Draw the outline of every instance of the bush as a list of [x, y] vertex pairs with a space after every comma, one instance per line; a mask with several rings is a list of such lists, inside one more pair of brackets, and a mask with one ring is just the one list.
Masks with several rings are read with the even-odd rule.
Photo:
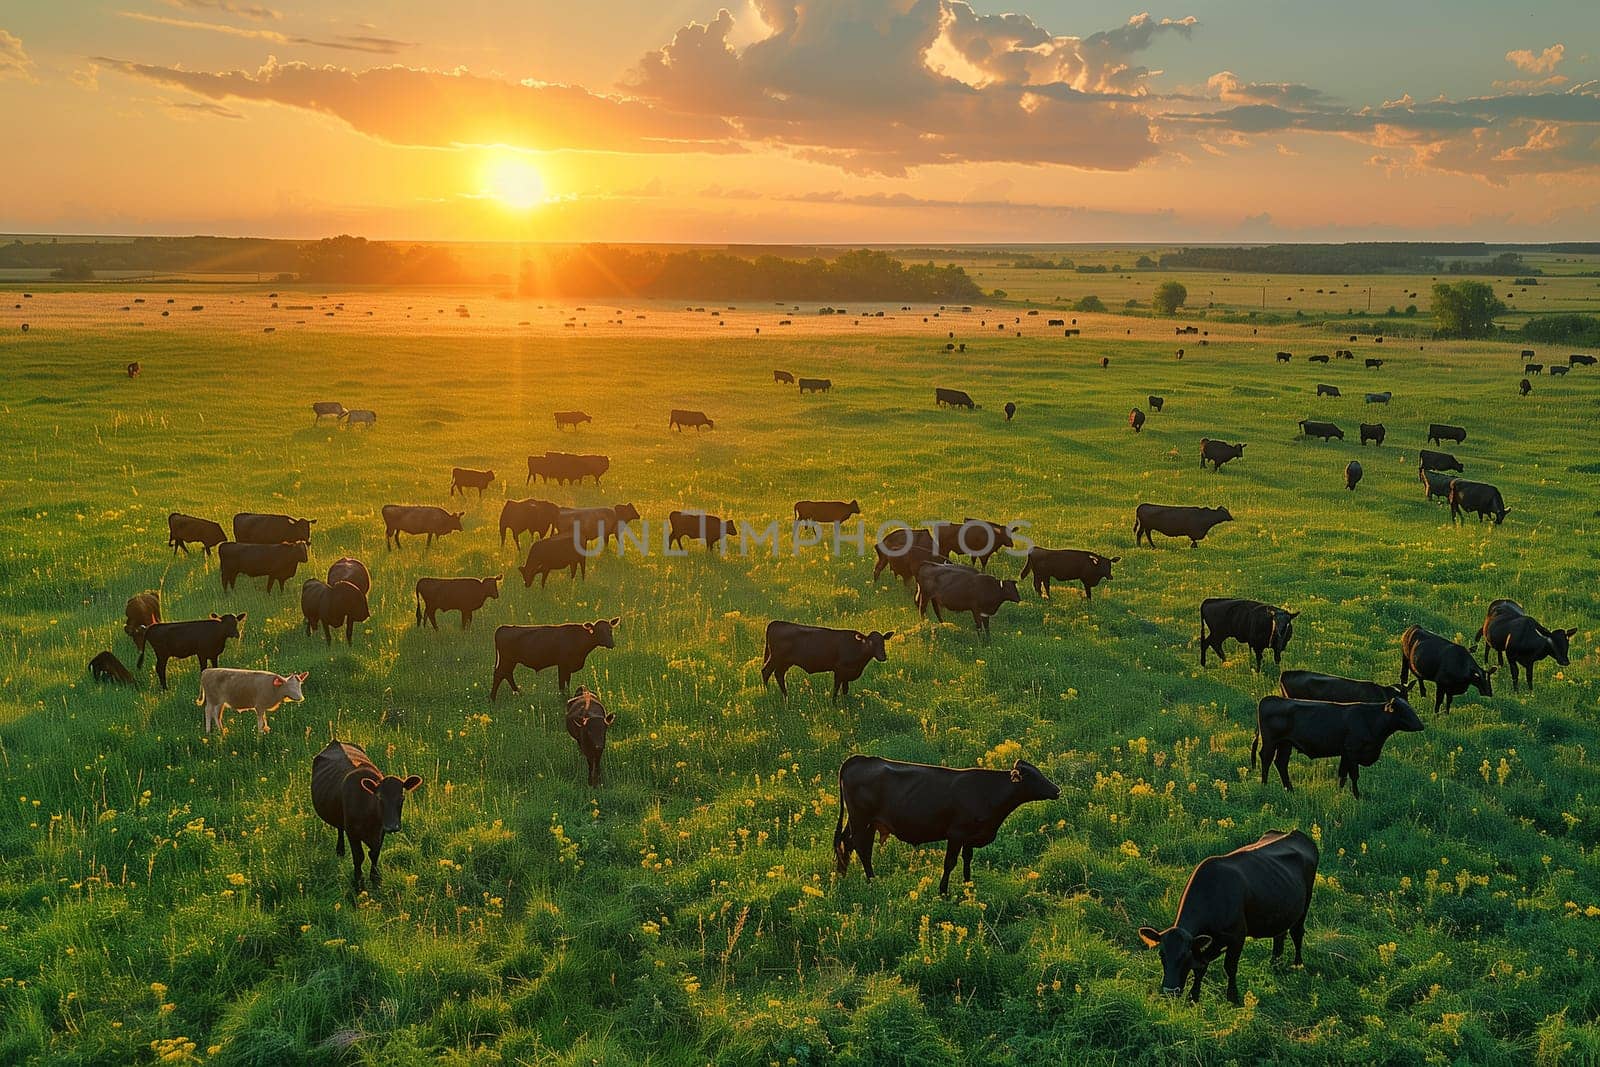
[[1102, 313], [1107, 310], [1106, 305], [1098, 296], [1090, 294], [1081, 298], [1073, 305], [1073, 311], [1089, 313]]
[[1600, 346], [1600, 317], [1575, 313], [1563, 313], [1536, 317], [1528, 321], [1520, 331], [1523, 338], [1537, 342]]
[[51, 271], [51, 278], [67, 281], [85, 281], [94, 280], [95, 272], [87, 260], [78, 260]]
[[1187, 288], [1175, 281], [1167, 281], [1157, 287], [1152, 297], [1152, 308], [1156, 314], [1172, 315], [1187, 302]]
[[1494, 317], [1506, 310], [1505, 304], [1495, 296], [1492, 287], [1485, 282], [1463, 281], [1452, 284], [1438, 283], [1433, 286], [1432, 308], [1440, 336], [1466, 339], [1488, 337], [1494, 332]]

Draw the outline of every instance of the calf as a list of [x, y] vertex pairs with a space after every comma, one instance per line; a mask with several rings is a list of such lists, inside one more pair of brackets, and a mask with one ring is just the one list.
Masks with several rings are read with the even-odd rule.
[[369, 426], [375, 425], [377, 418], [376, 412], [369, 409], [357, 409], [349, 411], [345, 419], [346, 428], [358, 425]]
[[1302, 949], [1305, 927], [1320, 857], [1316, 844], [1300, 830], [1267, 832], [1256, 842], [1224, 855], [1206, 858], [1196, 867], [1184, 891], [1174, 925], [1163, 931], [1141, 926], [1138, 933], [1146, 947], [1159, 948], [1163, 966], [1162, 993], [1179, 996], [1192, 972], [1191, 1002], [1199, 1001], [1202, 980], [1210, 964], [1222, 955], [1228, 983], [1227, 995], [1234, 1004], [1242, 1003], [1237, 984], [1238, 964], [1247, 938], [1273, 938], [1273, 959], [1281, 957], [1286, 936], [1294, 938], [1296, 967], [1303, 963]]
[[1365, 394], [1365, 402], [1369, 404], [1388, 404], [1392, 398], [1392, 392], [1387, 391], [1380, 393], [1369, 393]]
[[494, 701], [502, 682], [509, 684], [513, 693], [521, 693], [514, 676], [516, 667], [525, 666], [537, 672], [553, 666], [557, 668], [559, 692], [567, 692], [571, 675], [583, 667], [588, 655], [596, 648], [614, 648], [614, 630], [620, 623], [620, 618], [580, 624], [574, 623], [556, 625], [504, 625], [497, 628], [494, 637], [495, 658], [490, 700]]
[[668, 548], [681, 548], [684, 539], [704, 541], [708, 550], [714, 550], [722, 538], [736, 536], [736, 527], [732, 521], [702, 512], [674, 510], [668, 515]]
[[1240, 458], [1245, 447], [1243, 443], [1231, 445], [1221, 441], [1215, 441], [1202, 437], [1200, 444], [1200, 465], [1202, 469], [1208, 461], [1212, 463], [1215, 471], [1219, 472], [1222, 465], [1236, 458]]
[[1360, 461], [1351, 460], [1347, 465], [1344, 472], [1346, 488], [1353, 491], [1362, 478], [1364, 473]]
[[188, 555], [187, 543], [201, 543], [205, 555], [209, 556], [213, 548], [227, 540], [227, 536], [220, 524], [213, 521], [174, 512], [168, 515], [169, 535], [169, 544], [175, 556], [180, 548]]
[[1462, 443], [1466, 440], [1466, 430], [1462, 427], [1445, 424], [1429, 424], [1428, 439], [1431, 443], [1441, 444], [1446, 440]]
[[1392, 697], [1385, 701], [1337, 703], [1270, 696], [1262, 698], [1258, 704], [1256, 736], [1251, 749], [1251, 765], [1254, 769], [1260, 748], [1262, 785], [1267, 785], [1270, 765], [1276, 763], [1284, 789], [1293, 791], [1287, 769], [1292, 751], [1297, 750], [1312, 759], [1339, 757], [1337, 779], [1340, 790], [1348, 777], [1354, 798], [1359, 799], [1359, 767], [1372, 766], [1381, 754], [1384, 743], [1395, 731], [1418, 732], [1425, 728], [1412, 707], [1401, 697]]
[[1344, 431], [1334, 423], [1309, 420], [1300, 420], [1298, 424], [1300, 428], [1302, 437], [1316, 437], [1324, 441], [1335, 438], [1344, 440]]
[[254, 710], [258, 716], [258, 733], [270, 732], [266, 715], [286, 702], [304, 701], [302, 686], [309, 672], [283, 676], [267, 671], [226, 668], [209, 668], [202, 671], [199, 697], [195, 703], [204, 708], [205, 733], [210, 734], [214, 726], [220, 733], [224, 729], [222, 719], [223, 711], [228, 708], [241, 712]]
[[607, 711], [601, 701], [584, 686], [580, 685], [576, 694], [567, 702], [565, 722], [567, 731], [576, 742], [588, 766], [588, 785], [595, 786], [600, 782], [600, 764], [605, 749], [607, 730], [615, 723], [615, 715]]
[[1121, 556], [1108, 557], [1085, 550], [1054, 550], [1032, 547], [1018, 578], [1024, 579], [1032, 576], [1035, 592], [1048, 600], [1051, 580], [1081, 581], [1086, 599], [1092, 599], [1092, 589], [1102, 581], [1112, 580], [1112, 565], [1121, 561]]
[[963, 882], [971, 882], [971, 852], [992, 842], [1007, 817], [1023, 803], [1059, 799], [1061, 791], [1032, 764], [1019, 759], [1008, 769], [956, 769], [903, 762], [857, 754], [846, 759], [839, 770], [839, 811], [833, 844], [839, 875], [847, 873], [852, 853], [858, 855], [867, 880], [874, 878], [872, 859], [874, 834], [886, 841], [890, 835], [913, 846], [947, 841], [940, 895], [948, 895], [950, 877], [959, 856], [963, 865]]
[[837, 700], [841, 694], [847, 697], [850, 683], [858, 679], [870, 661], [886, 662], [886, 642], [893, 637], [893, 631], [864, 633], [854, 630], [824, 628], [774, 620], [765, 629], [765, 645], [761, 677], [765, 688], [775, 676], [781, 693], [787, 697], [785, 677], [789, 668], [798, 667], [808, 674], [833, 673], [832, 699]]
[[525, 532], [538, 537], [548, 536], [557, 526], [561, 510], [555, 503], [534, 498], [528, 498], [523, 500], [507, 500], [503, 505], [499, 520], [500, 542], [503, 546], [507, 532], [512, 535], [516, 547], [520, 549], [520, 535]]
[[132, 640], [139, 654], [135, 665], [142, 667], [146, 643], [146, 632], [148, 627], [161, 621], [159, 593], [152, 591], [146, 591], [130, 598], [125, 605], [125, 622], [124, 631]]
[[1130, 410], [1128, 421], [1131, 428], [1137, 433], [1141, 432], [1146, 419], [1145, 413], [1140, 409], [1135, 407]]
[[936, 387], [935, 391], [936, 397], [936, 406], [952, 406], [963, 407], [971, 410], [975, 409], [975, 404], [971, 397], [965, 392], [960, 390]]
[[1373, 358], [1366, 358], [1364, 362], [1366, 368], [1374, 369], [1381, 368], [1385, 360]]
[[1449, 498], [1453, 522], [1464, 521], [1464, 512], [1475, 512], [1481, 524], [1485, 516], [1492, 516], [1496, 525], [1502, 524], [1509, 510], [1504, 504], [1500, 491], [1492, 484], [1455, 479], [1450, 483]]
[[307, 637], [313, 635], [317, 626], [321, 626], [327, 643], [331, 644], [331, 631], [343, 626], [347, 645], [352, 644], [353, 626], [370, 618], [370, 612], [366, 593], [350, 581], [324, 582], [314, 577], [303, 582], [301, 603]]
[[1164, 406], [1164, 398], [1156, 395], [1147, 395], [1147, 402], [1152, 411], [1160, 413]]
[[381, 773], [360, 746], [335, 740], [313, 758], [311, 778], [311, 795], [313, 806], [319, 817], [337, 830], [336, 855], [343, 857], [348, 836], [353, 863], [353, 886], [358, 892], [362, 887], [363, 844], [370, 854], [368, 869], [373, 888], [380, 886], [379, 857], [385, 834], [399, 832], [405, 794], [414, 791], [423, 781], [416, 774], [401, 778]]
[[295, 519], [282, 514], [238, 513], [233, 518], [234, 540], [239, 543], [270, 544], [301, 542], [309, 543], [311, 536], [311, 526], [317, 522], [313, 519]]
[[1422, 448], [1419, 452], [1419, 467], [1424, 470], [1435, 471], [1449, 471], [1462, 472], [1464, 468], [1459, 460], [1451, 454]]
[[441, 611], [459, 611], [462, 617], [461, 629], [468, 629], [473, 614], [482, 608], [487, 599], [499, 599], [501, 576], [452, 578], [424, 577], [417, 580], [415, 587], [416, 611], [416, 625], [421, 626], [424, 620], [438, 630], [437, 613]]
[[430, 547], [435, 538], [463, 529], [462, 522], [463, 512], [452, 513], [435, 506], [410, 506], [387, 504], [381, 508], [386, 528], [386, 548], [399, 548], [401, 534], [426, 535], [426, 545]]
[[331, 585], [341, 582], [347, 582], [355, 587], [365, 596], [371, 592], [371, 578], [366, 566], [358, 559], [351, 557], [342, 557], [329, 566], [327, 583]]
[[940, 554], [936, 547], [933, 531], [921, 528], [913, 529], [901, 527], [889, 530], [874, 547], [876, 558], [873, 574], [874, 583], [886, 566], [897, 577], [904, 581], [911, 581], [922, 564], [946, 558], [947, 554]]
[[281, 589], [285, 588], [287, 580], [294, 577], [300, 564], [308, 561], [308, 545], [304, 542], [265, 544], [225, 542], [218, 547], [219, 570], [222, 586], [226, 590], [232, 590], [241, 574], [250, 577], [267, 577], [266, 591], [270, 593], [275, 582]]
[[1370, 441], [1377, 445], [1382, 446], [1386, 437], [1386, 427], [1382, 424], [1371, 424], [1361, 423], [1360, 428], [1360, 442], [1363, 447]]
[[167, 689], [166, 666], [170, 659], [197, 658], [202, 668], [216, 666], [229, 638], [241, 638], [247, 613], [219, 615], [213, 614], [207, 619], [158, 623], [147, 626], [143, 632], [146, 643], [155, 656], [155, 671], [163, 689]]
[[569, 574], [569, 578], [576, 581], [580, 572], [586, 580], [587, 558], [574, 538], [559, 536], [541, 539], [532, 543], [527, 558], [519, 570], [524, 580], [525, 588], [530, 588], [534, 577], [540, 577], [541, 587], [546, 589], [549, 575], [566, 569]]
[[484, 489], [494, 480], [495, 474], [494, 470], [479, 470], [466, 468], [454, 467], [452, 471], [452, 478], [449, 495], [454, 495], [459, 492], [463, 497], [467, 488], [477, 488], [481, 500]]
[[1490, 667], [1486, 672], [1476, 662], [1468, 650], [1456, 643], [1414, 624], [1402, 633], [1400, 684], [1404, 686], [1410, 674], [1416, 674], [1418, 694], [1426, 696], [1426, 681], [1433, 681], [1436, 686], [1435, 712], [1451, 710], [1454, 698], [1465, 693], [1468, 687], [1476, 687], [1482, 696], [1493, 696], [1491, 677], [1498, 667]]
[[1158, 532], [1169, 537], [1188, 537], [1193, 549], [1218, 524], [1235, 521], [1226, 507], [1212, 508], [1188, 506], [1173, 506], [1142, 503], [1137, 508], [1134, 530], [1137, 547], [1141, 539], [1153, 548], [1153, 533]]
[[1530, 694], [1533, 690], [1533, 667], [1539, 660], [1549, 657], [1562, 667], [1569, 665], [1570, 641], [1578, 632], [1576, 628], [1550, 630], [1527, 614], [1517, 602], [1507, 599], [1496, 599], [1490, 604], [1485, 620], [1472, 642], [1475, 647], [1479, 639], [1484, 639], [1486, 650], [1497, 652], [1498, 664], [1504, 666], [1509, 659], [1514, 692], [1518, 690], [1518, 666], [1525, 672]]
[[1269, 648], [1273, 651], [1275, 662], [1281, 664], [1281, 655], [1292, 637], [1292, 621], [1301, 613], [1246, 599], [1222, 598], [1207, 598], [1200, 606], [1200, 664], [1206, 667], [1208, 649], [1224, 657], [1224, 642], [1230, 638], [1247, 645], [1254, 653], [1257, 672], [1262, 669], [1263, 654]]
[[89, 671], [96, 682], [112, 681], [119, 684], [130, 685], [136, 684], [134, 676], [122, 662], [109, 650], [104, 650], [93, 657], [89, 663]]
[[338, 420], [342, 420], [349, 414], [341, 402], [333, 401], [313, 402], [311, 406], [314, 413], [314, 423], [325, 417], [332, 417]]
[[592, 423], [592, 417], [581, 411], [573, 410], [571, 411], [558, 411], [554, 413], [554, 420], [558, 431], [567, 428], [576, 429], [580, 423]]
[[817, 501], [803, 500], [795, 503], [794, 510], [797, 522], [820, 524], [835, 524], [845, 522], [852, 516], [862, 514], [858, 501]]
[[1325, 396], [1339, 398], [1342, 394], [1338, 387], [1319, 383], [1316, 387], [1316, 396], [1321, 397]]
[[786, 384], [795, 384], [795, 380], [794, 375], [790, 372], [782, 370], [773, 370], [773, 379], [775, 383]]
[[916, 605], [924, 618], [931, 604], [939, 622], [943, 622], [942, 610], [947, 608], [955, 612], [971, 612], [977, 632], [987, 635], [990, 631], [990, 620], [1005, 602], [1021, 603], [1016, 580], [1002, 581], [964, 566], [936, 562], [923, 564], [916, 572]]
[[1304, 670], [1289, 670], [1280, 672], [1279, 680], [1280, 692], [1284, 697], [1333, 703], [1386, 702], [1392, 699], [1405, 697], [1414, 683], [1402, 686], [1352, 679]]
[[684, 427], [689, 427], [709, 429], [714, 428], [714, 422], [706, 416], [704, 412], [682, 409], [673, 409], [670, 414], [669, 421], [669, 428], [676, 428], [681, 432]]
[[831, 390], [831, 380], [824, 378], [807, 378], [801, 377], [798, 382], [798, 389], [800, 393], [814, 392], [827, 392]]

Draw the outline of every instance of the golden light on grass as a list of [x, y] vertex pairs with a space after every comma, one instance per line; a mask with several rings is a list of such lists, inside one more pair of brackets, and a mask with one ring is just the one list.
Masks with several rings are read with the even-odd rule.
[[532, 211], [546, 202], [546, 182], [543, 174], [537, 165], [525, 155], [507, 153], [490, 157], [484, 162], [481, 193], [509, 209], [521, 212]]

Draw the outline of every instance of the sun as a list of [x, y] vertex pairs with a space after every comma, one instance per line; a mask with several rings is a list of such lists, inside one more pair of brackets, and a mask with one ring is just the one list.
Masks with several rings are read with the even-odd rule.
[[523, 211], [528, 211], [544, 203], [546, 198], [546, 187], [542, 173], [531, 161], [515, 156], [500, 156], [486, 162], [483, 178], [483, 189], [485, 194], [508, 208]]

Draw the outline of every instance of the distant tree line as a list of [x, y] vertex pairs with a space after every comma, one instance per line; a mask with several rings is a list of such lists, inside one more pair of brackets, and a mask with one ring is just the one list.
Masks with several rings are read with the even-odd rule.
[[0, 268], [104, 272], [277, 273], [296, 270], [300, 243], [260, 238], [178, 237], [138, 237], [127, 239], [93, 240], [14, 240], [0, 246]]
[[1200, 269], [1272, 274], [1360, 274], [1381, 272], [1483, 274], [1535, 273], [1522, 264], [1522, 252], [1563, 250], [1576, 252], [1581, 246], [1532, 245], [1497, 252], [1496, 246], [1473, 242], [1433, 243], [1409, 242], [1368, 242], [1337, 244], [1278, 244], [1248, 247], [1187, 247], [1160, 255], [1161, 269]]
[[789, 259], [770, 254], [749, 258], [719, 252], [647, 250], [607, 246], [585, 246], [553, 252], [543, 259], [524, 262], [518, 290], [524, 295], [623, 296], [700, 299], [809, 301], [816, 300], [971, 302], [983, 299], [983, 292], [961, 267], [929, 263], [908, 265], [881, 251], [853, 250], [832, 258]]
[[383, 242], [370, 242], [364, 238], [341, 235], [301, 246], [296, 269], [301, 279], [309, 281], [378, 284], [454, 283], [463, 280], [461, 268], [452, 255], [442, 247], [418, 244], [403, 247]]
[[1529, 341], [1551, 344], [1566, 344], [1589, 347], [1600, 347], [1600, 317], [1575, 313], [1563, 313], [1539, 316], [1529, 320], [1521, 329], [1521, 335]]

